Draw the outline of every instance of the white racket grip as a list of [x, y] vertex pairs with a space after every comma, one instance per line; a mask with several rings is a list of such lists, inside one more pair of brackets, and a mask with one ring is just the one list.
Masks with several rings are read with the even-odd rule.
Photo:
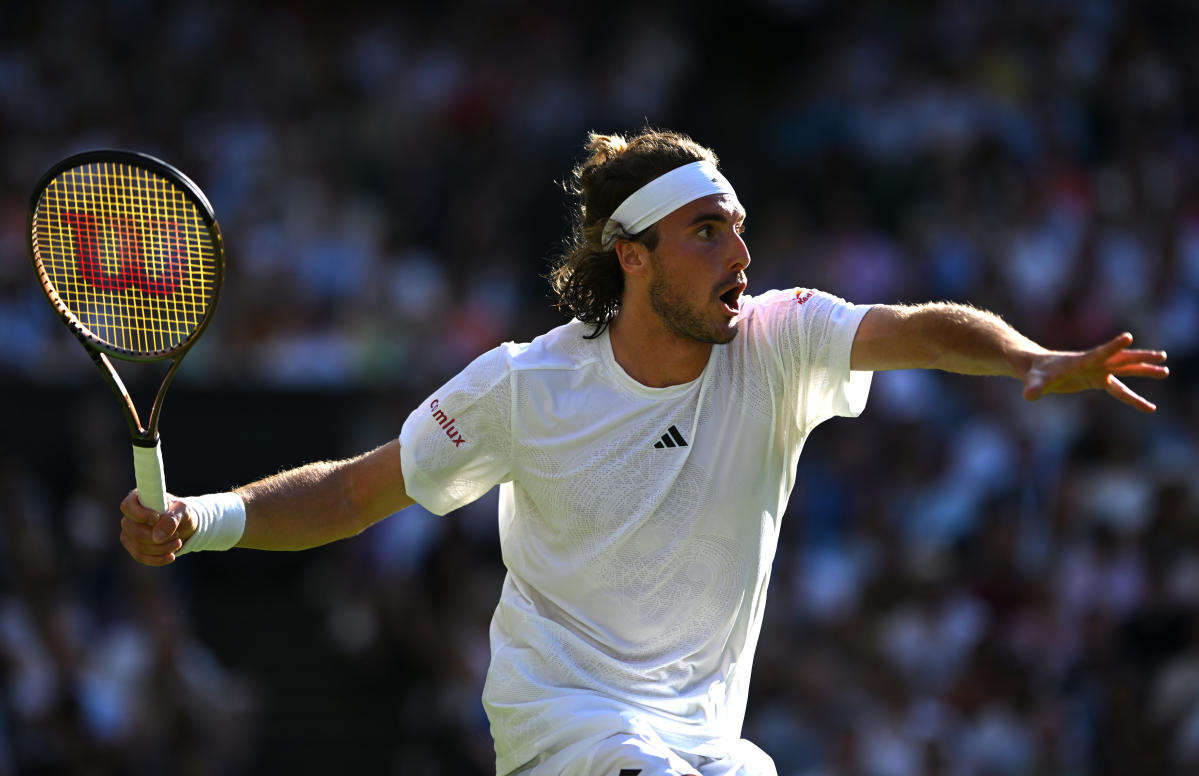
[[135, 480], [141, 503], [161, 514], [166, 508], [166, 491], [160, 440], [156, 440], [154, 447], [133, 446]]

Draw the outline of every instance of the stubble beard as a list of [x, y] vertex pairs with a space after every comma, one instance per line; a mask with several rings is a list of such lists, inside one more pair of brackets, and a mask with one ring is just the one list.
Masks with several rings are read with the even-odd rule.
[[737, 331], [735, 326], [724, 327], [706, 320], [700, 310], [683, 298], [666, 279], [659, 263], [648, 288], [649, 301], [651, 308], [674, 335], [708, 344], [726, 344], [735, 338]]

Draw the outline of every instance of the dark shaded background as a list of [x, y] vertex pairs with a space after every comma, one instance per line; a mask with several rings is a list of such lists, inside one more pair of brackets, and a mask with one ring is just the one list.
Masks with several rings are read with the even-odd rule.
[[[632, 132], [646, 123], [684, 130], [717, 150], [748, 211], [751, 289], [812, 285], [861, 303], [955, 299], [995, 310], [1047, 347], [1089, 347], [1125, 329], [1172, 354], [1169, 381], [1139, 386], [1160, 408], [1146, 418], [1102, 396], [1053, 397], [1028, 405], [1014, 382], [918, 372], [879, 374], [864, 418], [832, 421], [809, 441], [779, 551], [745, 733], [775, 755], [781, 776], [1184, 774], [1199, 770], [1198, 522], [1199, 168], [1197, 9], [1190, 1], [1041, 0], [835, 3], [830, 0], [758, 0], [738, 5], [482, 1], [454, 4], [58, 2], [0, 8], [0, 774], [491, 773], [494, 763], [479, 696], [487, 659], [486, 626], [501, 583], [492, 497], [443, 520], [413, 509], [350, 541], [300, 554], [237, 552], [190, 557], [164, 571], [137, 568], [118, 545], [118, 503], [132, 483], [128, 438], [108, 390], [42, 298], [26, 257], [25, 206], [35, 180], [61, 156], [108, 145], [155, 153], [185, 170], [211, 197], [227, 239], [229, 274], [217, 318], [171, 388], [162, 425], [168, 485], [180, 494], [221, 490], [305, 461], [351, 455], [394, 438], [410, 408], [484, 349], [561, 323], [541, 276], [568, 224], [568, 201], [559, 186], [589, 130]], [[130, 383], [152, 390], [158, 372]]]

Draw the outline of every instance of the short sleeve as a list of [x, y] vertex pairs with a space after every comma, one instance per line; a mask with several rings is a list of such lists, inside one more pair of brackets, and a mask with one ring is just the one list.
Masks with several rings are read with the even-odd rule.
[[400, 436], [402, 468], [408, 495], [431, 512], [441, 515], [474, 501], [499, 483], [508, 480], [511, 466], [510, 373], [506, 347], [502, 346], [481, 356], [430, 396], [409, 415], [402, 428]]
[[859, 325], [870, 306], [853, 304], [828, 293], [807, 289], [791, 289], [772, 293], [761, 298], [763, 323], [782, 361], [789, 393], [797, 398], [795, 423], [805, 434], [822, 421], [835, 416], [856, 417], [864, 410], [872, 377], [872, 372], [850, 371], [853, 342]]

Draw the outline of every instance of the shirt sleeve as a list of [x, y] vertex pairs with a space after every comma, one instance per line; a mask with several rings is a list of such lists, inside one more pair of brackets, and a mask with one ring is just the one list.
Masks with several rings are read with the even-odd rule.
[[795, 423], [805, 434], [821, 422], [833, 416], [856, 417], [864, 410], [872, 378], [872, 372], [851, 371], [850, 364], [853, 343], [859, 325], [870, 306], [853, 304], [828, 293], [807, 289], [792, 289], [772, 294], [763, 306], [776, 347], [782, 360], [789, 395], [797, 398]]
[[400, 432], [402, 470], [408, 495], [431, 512], [441, 515], [474, 501], [497, 484], [510, 478], [511, 461], [510, 386], [507, 349], [503, 345], [481, 356], [430, 396], [409, 415]]

